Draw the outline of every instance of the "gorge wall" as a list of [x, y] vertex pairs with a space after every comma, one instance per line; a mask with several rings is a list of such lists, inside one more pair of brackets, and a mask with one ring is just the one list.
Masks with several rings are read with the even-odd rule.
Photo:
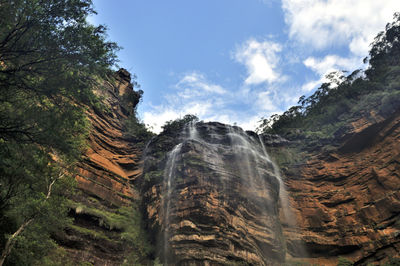
[[242, 129], [218, 123], [205, 123], [187, 124], [181, 132], [166, 132], [153, 139], [146, 151], [146, 158], [144, 170], [143, 198], [149, 225], [157, 244], [158, 256], [171, 265], [233, 265], [237, 264], [270, 265], [283, 263], [285, 255], [284, 243], [278, 210], [279, 192], [279, 180], [275, 175], [272, 163], [264, 153], [257, 135], [249, 136]]
[[[183, 127], [165, 131], [145, 145], [138, 139], [127, 136], [123, 124], [138, 102], [123, 103], [123, 94], [133, 93], [129, 73], [120, 70], [114, 80], [105, 81], [103, 90], [99, 90], [108, 108], [101, 110], [90, 108], [88, 113], [92, 126], [88, 150], [79, 168], [77, 179], [79, 190], [72, 198], [70, 215], [74, 218], [74, 226], [56, 239], [77, 261], [86, 261], [96, 265], [122, 265], [130, 255], [140, 253], [136, 246], [124, 241], [124, 233], [131, 224], [116, 222], [133, 220], [126, 211], [135, 217], [143, 215], [143, 225], [150, 237], [155, 251], [145, 260], [139, 260], [139, 264], [148, 265], [156, 257], [170, 265], [280, 265], [300, 261], [320, 265], [336, 265], [339, 256], [345, 257], [359, 265], [383, 263], [391, 257], [399, 257], [400, 251], [400, 179], [400, 116], [398, 112], [389, 117], [380, 117], [373, 114], [352, 122], [337, 139], [338, 145], [328, 151], [320, 148], [308, 147], [300, 152], [296, 148], [299, 142], [286, 140], [276, 136], [259, 136], [253, 132], [245, 132], [239, 128], [218, 123], [190, 123]], [[298, 156], [296, 163], [274, 164], [274, 158], [283, 153]]]
[[[140, 197], [132, 183], [141, 173], [141, 161], [142, 147], [137, 139], [127, 136], [124, 126], [125, 121], [131, 115], [139, 99], [137, 92], [133, 91], [130, 75], [126, 70], [121, 69], [111, 78], [103, 82], [102, 86], [94, 91], [103, 99], [104, 108], [100, 109], [93, 107], [86, 109], [91, 125], [91, 129], [88, 141], [89, 146], [82, 160], [78, 166], [78, 172], [76, 176], [78, 191], [72, 196], [70, 216], [74, 219], [74, 225], [66, 230], [64, 234], [57, 237], [56, 241], [63, 246], [74, 260], [78, 262], [86, 262], [96, 265], [121, 265], [133, 253], [137, 252], [133, 246], [124, 241], [123, 236], [126, 227], [133, 226], [129, 220], [134, 213], [135, 209], [131, 208]], [[129, 96], [138, 100], [129, 102], [123, 100]]]
[[276, 136], [258, 136], [252, 132], [245, 132], [241, 129], [217, 123], [205, 123], [189, 124], [180, 132], [167, 132], [156, 137], [149, 145], [146, 156], [143, 193], [149, 225], [158, 247], [159, 255], [173, 264], [188, 265], [199, 263], [222, 264], [230, 265], [244, 263], [255, 265], [282, 265], [286, 257], [287, 263], [305, 262], [315, 265], [336, 265], [340, 256], [361, 266], [370, 263], [383, 264], [391, 258], [398, 258], [400, 253], [400, 181], [400, 114], [396, 113], [388, 118], [379, 117], [373, 114], [355, 121], [340, 137], [339, 144], [328, 152], [310, 146], [297, 155], [302, 163], [287, 164], [282, 169], [284, 183], [279, 183], [280, 178], [267, 154], [263, 155], [262, 148], [264, 144], [271, 155], [294, 149], [298, 143], [290, 142]]
[[330, 152], [316, 153], [304, 159], [304, 163], [283, 168], [289, 193], [290, 201], [296, 214], [300, 235], [291, 234], [290, 230], [286, 230], [285, 234], [289, 243], [295, 243], [300, 240], [304, 243], [310, 259], [308, 261], [325, 265], [335, 265], [333, 259], [338, 256], [346, 257], [357, 264], [364, 265], [372, 262], [382, 264], [390, 258], [399, 257], [400, 249], [400, 113], [396, 112], [392, 116], [384, 118], [372, 112], [364, 117], [356, 120], [349, 126], [349, 130], [340, 138], [340, 146]]

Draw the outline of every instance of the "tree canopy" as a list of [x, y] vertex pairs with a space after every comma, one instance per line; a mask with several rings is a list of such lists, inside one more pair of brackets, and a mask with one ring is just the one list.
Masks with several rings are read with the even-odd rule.
[[[101, 105], [92, 90], [99, 80], [109, 74], [117, 60], [115, 52], [120, 48], [113, 42], [106, 41], [106, 29], [103, 25], [95, 26], [87, 23], [87, 17], [95, 12], [91, 0], [0, 0], [0, 229], [0, 246], [3, 251], [0, 266], [5, 258], [8, 265], [27, 265], [39, 260], [46, 255], [54, 244], [49, 236], [53, 232], [63, 227], [69, 220], [66, 215], [65, 196], [73, 187], [73, 166], [85, 148], [85, 141], [89, 128], [89, 124], [85, 114], [85, 106]], [[15, 235], [22, 226], [24, 230]], [[12, 248], [7, 252], [10, 242]]]
[[400, 13], [395, 13], [393, 22], [387, 24], [386, 29], [378, 34], [371, 46], [369, 56], [364, 61], [369, 63], [369, 67], [364, 71], [356, 70], [349, 74], [344, 71], [330, 73], [327, 77], [328, 82], [324, 83], [309, 97], [301, 96], [297, 105], [292, 107], [281, 115], [276, 114], [267, 119], [263, 118], [259, 127], [259, 132], [282, 134], [288, 136], [296, 136], [322, 138], [332, 138], [346, 122], [353, 117], [364, 115], [373, 108], [383, 115], [389, 115], [400, 108], [400, 80], [399, 76], [400, 70]]

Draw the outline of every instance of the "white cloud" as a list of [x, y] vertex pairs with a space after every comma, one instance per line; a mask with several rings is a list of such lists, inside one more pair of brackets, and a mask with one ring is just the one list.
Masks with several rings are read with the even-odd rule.
[[162, 127], [167, 121], [174, 120], [178, 118], [182, 118], [185, 114], [193, 114], [200, 117], [208, 116], [212, 111], [213, 106], [212, 101], [201, 101], [189, 100], [191, 101], [177, 103], [173, 104], [169, 103], [159, 106], [155, 107], [150, 111], [145, 111], [143, 115], [143, 120], [146, 125], [150, 126], [151, 130], [157, 134], [162, 131]]
[[256, 105], [258, 105], [258, 109], [269, 112], [278, 112], [280, 111], [278, 107], [276, 105], [277, 102], [274, 96], [271, 91], [263, 91], [258, 93], [257, 102], [256, 100]]
[[285, 13], [285, 18], [286, 22], [289, 26], [289, 33], [290, 37], [297, 40], [306, 45], [319, 49], [326, 48], [337, 45], [347, 45], [352, 53], [359, 56], [366, 56], [368, 51], [368, 46], [379, 31], [383, 30], [386, 23], [393, 20], [393, 13], [400, 10], [400, 0], [386, 0], [382, 1], [372, 0], [282, 0], [282, 7]]
[[340, 57], [336, 55], [328, 55], [323, 58], [308, 57], [307, 59], [303, 61], [304, 65], [320, 75], [325, 75], [333, 71], [340, 70], [354, 70], [361, 65], [362, 62], [360, 58], [357, 57], [347, 58]]
[[155, 133], [160, 133], [165, 122], [174, 119], [180, 118], [187, 114], [192, 114], [197, 116], [202, 119], [212, 116], [216, 110], [224, 107], [227, 91], [221, 86], [208, 81], [204, 74], [197, 72], [190, 72], [183, 76], [173, 87], [177, 92], [164, 97], [165, 100], [163, 105], [157, 106], [151, 106], [150, 110], [143, 112], [143, 121], [152, 128]]
[[309, 92], [315, 89], [322, 83], [327, 81], [325, 75], [333, 71], [342, 70], [347, 70], [352, 71], [358, 68], [363, 68], [362, 62], [362, 58], [368, 56], [369, 46], [373, 41], [378, 32], [384, 30], [386, 23], [393, 21], [393, 14], [400, 10], [400, 0], [387, 0], [383, 1], [369, 0], [282, 0], [282, 7], [285, 17], [285, 21], [289, 28], [289, 36], [291, 40], [298, 44], [302, 45], [302, 50], [307, 49], [309, 54], [316, 50], [324, 52], [333, 48], [348, 48], [349, 54], [347, 58], [335, 55], [326, 55], [320, 58], [313, 57], [309, 57], [304, 60], [303, 64], [317, 74], [318, 78], [314, 80], [310, 80], [301, 86], [302, 92]]
[[200, 94], [204, 93], [205, 92], [219, 94], [225, 94], [226, 90], [221, 87], [221, 86], [208, 82], [203, 74], [196, 72], [191, 72], [183, 77], [178, 83], [176, 87], [183, 91], [179, 94], [184, 97], [190, 97], [193, 93]]
[[328, 74], [334, 71], [348, 70], [352, 71], [356, 69], [361, 67], [362, 61], [360, 57], [354, 56], [350, 58], [346, 58], [340, 57], [336, 55], [328, 55], [323, 58], [308, 57], [307, 59], [303, 61], [304, 65], [312, 70], [319, 75], [319, 79], [310, 81], [302, 85], [302, 91], [306, 92], [310, 92], [316, 88], [321, 84], [328, 81], [325, 77]]
[[310, 92], [315, 89], [321, 84], [324, 82], [324, 77], [319, 78], [321, 79], [309, 81], [304, 84], [301, 86], [301, 90], [305, 92]]
[[186, 114], [193, 114], [205, 121], [217, 121], [229, 124], [236, 124], [246, 130], [255, 130], [257, 123], [262, 116], [267, 116], [273, 113], [280, 112], [278, 105], [282, 101], [273, 87], [269, 90], [272, 92], [264, 91], [260, 92], [260, 89], [248, 89], [246, 95], [243, 95], [243, 90], [227, 90], [222, 86], [209, 81], [204, 74], [197, 72], [190, 72], [180, 78], [178, 82], [173, 87], [176, 91], [168, 95], [164, 96], [164, 104], [157, 106], [152, 106], [143, 112], [142, 116], [144, 123], [150, 126], [155, 133], [160, 133], [166, 121], [173, 120], [182, 117]]
[[280, 44], [270, 41], [266, 41], [260, 42], [254, 39], [249, 39], [239, 48], [235, 52], [234, 57], [236, 61], [245, 65], [247, 69], [248, 75], [245, 81], [245, 85], [255, 85], [266, 82], [271, 83], [279, 80], [281, 76], [277, 69], [279, 61], [278, 53], [283, 49]]
[[168, 108], [161, 107], [151, 111], [147, 111], [143, 113], [143, 120], [146, 125], [150, 127], [150, 128], [153, 132], [158, 134], [162, 131], [161, 126], [167, 121], [175, 119], [181, 115], [175, 110]]
[[242, 129], [247, 130], [255, 131], [256, 128], [259, 123], [260, 119], [261, 121], [261, 116], [259, 115], [254, 115], [256, 116], [249, 117], [245, 117], [245, 119], [237, 122], [237, 123]]

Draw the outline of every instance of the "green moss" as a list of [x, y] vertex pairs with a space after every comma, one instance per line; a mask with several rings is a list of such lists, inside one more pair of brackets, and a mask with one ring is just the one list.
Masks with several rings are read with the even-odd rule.
[[109, 237], [102, 232], [91, 229], [86, 228], [74, 225], [71, 225], [67, 227], [69, 228], [84, 235], [88, 236], [94, 239], [110, 241], [113, 241]]
[[200, 168], [203, 170], [209, 170], [209, 168], [208, 164], [201, 159], [196, 158], [192, 157], [190, 158], [185, 158], [185, 163], [190, 166]]
[[279, 168], [285, 170], [289, 170], [290, 166], [303, 163], [304, 161], [305, 156], [302, 156], [302, 152], [301, 152], [299, 147], [293, 147], [287, 146], [289, 147], [281, 148], [280, 147], [274, 148], [269, 148], [267, 153], [271, 154], [273, 161], [277, 164]]
[[[149, 244], [147, 235], [142, 226], [142, 217], [140, 212], [135, 204], [128, 206], [124, 206], [117, 209], [113, 212], [83, 205], [83, 204], [70, 201], [69, 204], [77, 213], [82, 213], [97, 217], [100, 226], [109, 230], [116, 230], [120, 231], [120, 240], [122, 241], [134, 249], [133, 254], [137, 254], [140, 258], [145, 256], [152, 251], [152, 246]], [[72, 224], [71, 228], [83, 234], [91, 236], [96, 239], [104, 239], [110, 241], [117, 241], [111, 239], [102, 232], [80, 227]]]
[[161, 180], [163, 177], [164, 171], [162, 170], [158, 170], [154, 171], [148, 172], [144, 175], [144, 179], [149, 182], [150, 181], [154, 179], [155, 180]]
[[339, 257], [338, 260], [337, 266], [351, 266], [355, 264], [351, 261], [343, 257]]

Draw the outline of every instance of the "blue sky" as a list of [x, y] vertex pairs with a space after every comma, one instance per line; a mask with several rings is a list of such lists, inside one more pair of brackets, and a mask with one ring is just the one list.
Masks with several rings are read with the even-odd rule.
[[92, 23], [108, 25], [110, 38], [124, 48], [118, 53], [120, 60], [119, 66], [137, 74], [139, 82], [144, 93], [143, 100], [138, 109], [139, 117], [157, 133], [166, 121], [178, 118], [188, 113], [197, 115], [202, 120], [235, 124], [254, 131], [260, 118], [283, 112], [289, 107], [295, 104], [301, 95], [310, 95], [324, 80], [324, 75], [334, 70], [353, 70], [364, 67], [361, 60], [368, 55], [368, 48], [374, 37], [388, 22], [392, 21], [393, 13], [400, 10], [400, 0], [377, 1], [373, 0], [200, 0], [196, 1], [174, 0], [93, 0], [97, 15], [89, 19]]

